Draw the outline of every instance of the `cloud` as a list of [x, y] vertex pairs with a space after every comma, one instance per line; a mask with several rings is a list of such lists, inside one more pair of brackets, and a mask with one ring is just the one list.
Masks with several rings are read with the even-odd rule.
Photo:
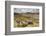
[[39, 12], [39, 9], [35, 9], [29, 8], [14, 8], [14, 12], [18, 13], [22, 13], [31, 12], [31, 13], [35, 12], [35, 13]]

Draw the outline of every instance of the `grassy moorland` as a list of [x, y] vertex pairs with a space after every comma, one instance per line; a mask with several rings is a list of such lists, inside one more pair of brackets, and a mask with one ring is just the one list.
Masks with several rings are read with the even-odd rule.
[[38, 27], [39, 25], [39, 13], [14, 13], [14, 27]]

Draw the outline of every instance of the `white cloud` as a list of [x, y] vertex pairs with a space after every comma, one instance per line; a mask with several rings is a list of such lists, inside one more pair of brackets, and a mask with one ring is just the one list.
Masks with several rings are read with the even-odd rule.
[[21, 13], [32, 12], [30, 13], [37, 12], [39, 11], [39, 9], [36, 9], [28, 8], [14, 8], [14, 12]]

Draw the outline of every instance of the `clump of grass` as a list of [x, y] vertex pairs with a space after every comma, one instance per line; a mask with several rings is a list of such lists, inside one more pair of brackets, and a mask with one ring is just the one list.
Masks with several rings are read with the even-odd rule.
[[28, 25], [24, 24], [21, 24], [23, 25], [18, 24], [17, 27], [26, 27]]

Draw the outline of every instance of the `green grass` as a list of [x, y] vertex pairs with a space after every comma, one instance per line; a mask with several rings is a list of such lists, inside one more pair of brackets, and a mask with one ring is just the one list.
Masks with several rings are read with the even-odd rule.
[[[40, 25], [36, 25], [36, 23], [35, 25], [36, 21], [34, 18], [22, 16], [21, 14], [21, 16], [17, 15], [18, 16], [14, 16], [14, 23], [14, 27], [35, 27]], [[23, 21], [32, 20], [32, 23], [34, 24], [25, 24], [27, 23], [23, 24], [16, 24], [15, 21], [17, 21], [18, 20]], [[33, 23], [34, 20], [35, 23]], [[39, 20], [38, 19], [38, 21], [39, 21]], [[39, 24], [39, 23], [38, 22], [38, 24]]]

